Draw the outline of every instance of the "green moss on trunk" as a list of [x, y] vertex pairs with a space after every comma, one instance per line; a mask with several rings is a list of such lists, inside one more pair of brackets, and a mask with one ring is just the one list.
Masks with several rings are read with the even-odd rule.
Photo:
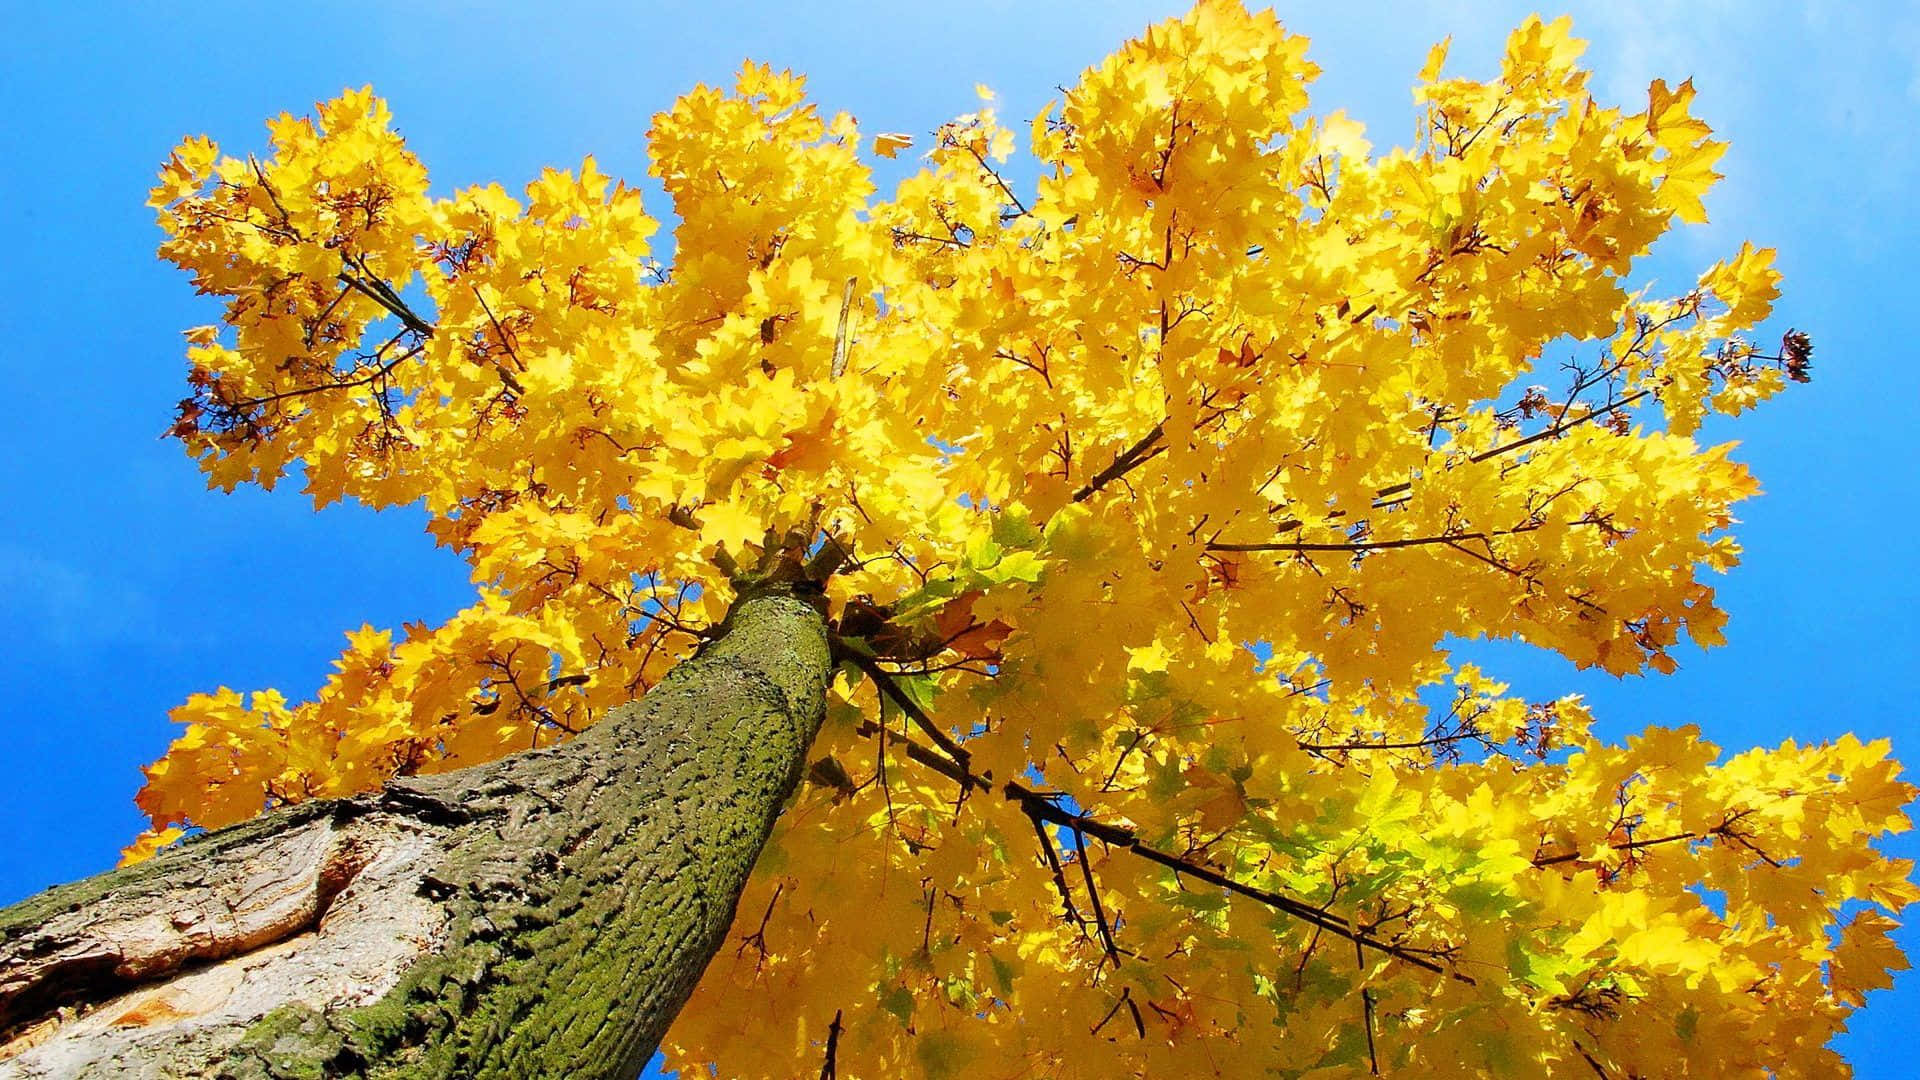
[[[205, 1031], [145, 1044], [137, 1060], [122, 1056], [67, 1075], [148, 1075], [250, 1078], [419, 1077], [630, 1079], [639, 1072], [726, 936], [741, 890], [778, 813], [799, 780], [808, 747], [820, 724], [832, 665], [820, 613], [791, 587], [772, 585], [735, 603], [723, 634], [646, 695], [568, 743], [459, 772], [398, 782], [380, 796], [333, 805], [333, 814], [410, 815], [409, 827], [433, 831], [435, 858], [408, 886], [435, 899], [444, 918], [439, 942], [372, 1005], [326, 1010], [309, 1001], [289, 1001], [240, 1030]], [[164, 876], [149, 872], [82, 882], [0, 917], [0, 925], [36, 914], [45, 906], [95, 903], [124, 887], [164, 887]], [[239, 831], [202, 842], [230, 846]], [[272, 828], [273, 817], [238, 828]]]

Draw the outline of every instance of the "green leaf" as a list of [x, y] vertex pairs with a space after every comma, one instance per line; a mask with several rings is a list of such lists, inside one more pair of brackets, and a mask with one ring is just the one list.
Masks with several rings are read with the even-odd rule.
[[962, 1076], [974, 1056], [972, 1048], [959, 1037], [949, 1032], [936, 1030], [924, 1033], [915, 1040], [915, 1054], [929, 1080], [947, 1080]]
[[911, 1025], [915, 1005], [914, 996], [903, 985], [896, 985], [879, 993], [878, 1002], [882, 1009], [896, 1017], [904, 1025]]
[[1173, 893], [1167, 898], [1175, 905], [1198, 912], [1210, 912], [1220, 910], [1229, 906], [1230, 900], [1224, 892], [1214, 889], [1201, 890]]
[[994, 516], [992, 534], [994, 541], [1003, 547], [1014, 548], [1032, 548], [1042, 540], [1042, 531], [1032, 523], [1030, 511], [1020, 504], [1011, 504]]
[[1040, 583], [1045, 571], [1045, 560], [1031, 551], [1015, 551], [1000, 559], [987, 576], [995, 583], [1017, 581], [1032, 584]]
[[1092, 513], [1083, 504], [1074, 504], [1057, 510], [1049, 519], [1043, 531], [1046, 550], [1051, 554], [1070, 559], [1083, 559], [1091, 556], [1096, 551], [1088, 526]]
[[1005, 553], [1003, 547], [988, 537], [976, 536], [969, 541], [964, 553], [964, 563], [970, 568], [983, 571], [990, 569], [1000, 562]]
[[989, 958], [997, 985], [1002, 994], [1010, 994], [1012, 990], [1012, 984], [1014, 973], [1012, 967], [1003, 961], [997, 956], [990, 955]]
[[893, 683], [903, 695], [924, 713], [931, 713], [938, 688], [934, 677], [930, 675], [912, 675], [894, 674], [892, 678]]
[[1476, 878], [1453, 885], [1445, 891], [1446, 898], [1465, 913], [1478, 918], [1497, 918], [1510, 912], [1518, 901], [1508, 889], [1494, 882]]
[[896, 619], [906, 617], [940, 605], [962, 592], [964, 583], [956, 578], [944, 578], [929, 581], [918, 589], [908, 593], [891, 607]]
[[1562, 996], [1569, 992], [1563, 977], [1571, 969], [1569, 964], [1534, 952], [1524, 939], [1515, 937], [1508, 942], [1508, 961], [1510, 970], [1515, 977], [1551, 995]]

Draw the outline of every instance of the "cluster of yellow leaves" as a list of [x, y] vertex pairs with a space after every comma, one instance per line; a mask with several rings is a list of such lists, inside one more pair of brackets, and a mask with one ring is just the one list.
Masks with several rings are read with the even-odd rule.
[[[854, 553], [828, 589], [834, 619], [878, 613], [947, 645], [895, 675], [966, 749], [974, 772], [1039, 784], [1077, 812], [1249, 888], [1296, 899], [1390, 948], [1361, 948], [1300, 918], [958, 785], [907, 757], [900, 718], [864, 678], [838, 683], [811, 783], [784, 815], [724, 950], [668, 1041], [674, 1066], [772, 1078], [814, 1071], [832, 1029], [840, 1076], [1425, 1075], [1836, 1075], [1828, 1038], [1902, 959], [1885, 932], [1915, 893], [1909, 867], [1874, 851], [1912, 796], [1880, 743], [1755, 750], [1724, 760], [1689, 727], [1603, 745], [1576, 700], [1528, 706], [1442, 649], [1445, 638], [1518, 637], [1619, 674], [1671, 667], [1678, 640], [1717, 645], [1725, 618], [1700, 575], [1735, 564], [1731, 506], [1756, 488], [1728, 451], [1692, 439], [1705, 412], [1740, 413], [1803, 373], [1747, 341], [1778, 293], [1768, 251], [1746, 248], [1673, 300], [1629, 292], [1623, 276], [1673, 222], [1698, 221], [1721, 146], [1691, 113], [1692, 87], [1656, 84], [1638, 113], [1596, 103], [1565, 21], [1520, 27], [1494, 80], [1444, 79], [1437, 48], [1414, 93], [1427, 125], [1417, 145], [1376, 155], [1353, 120], [1308, 115], [1306, 42], [1234, 3], [1207, 0], [1095, 66], [1030, 125], [1040, 178], [1029, 195], [1002, 172], [1016, 142], [990, 104], [937, 130], [920, 171], [877, 200], [853, 120], [818, 113], [795, 76], [748, 64], [731, 89], [699, 87], [654, 119], [649, 146], [676, 216], [672, 267], [651, 260], [639, 196], [594, 167], [438, 197], [367, 90], [273, 123], [266, 160], [224, 158], [204, 139], [182, 144], [155, 190], [170, 258], [227, 305], [222, 324], [189, 333], [192, 389], [175, 430], [218, 487], [300, 473], [315, 502], [425, 503], [435, 536], [470, 558], [480, 601], [441, 627], [358, 633], [313, 702], [220, 691], [181, 706], [185, 731], [141, 796], [157, 827], [129, 855], [282, 802], [369, 789], [395, 773], [448, 768], [564, 737], [648, 686], [726, 612], [729, 563], [793, 529]], [[1591, 353], [1564, 387], [1529, 386], [1547, 347]], [[890, 158], [913, 139], [887, 132], [869, 149]]]

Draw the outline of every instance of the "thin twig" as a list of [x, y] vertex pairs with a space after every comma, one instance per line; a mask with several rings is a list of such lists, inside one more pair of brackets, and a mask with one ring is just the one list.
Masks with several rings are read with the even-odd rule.
[[[1433, 973], [1443, 974], [1472, 986], [1476, 980], [1403, 947], [1354, 928], [1349, 920], [1278, 892], [1246, 884], [1209, 867], [1147, 845], [1130, 829], [1065, 811], [1048, 795], [1011, 780], [999, 785], [1004, 798], [1020, 803], [1029, 816], [1088, 835], [1170, 870], [1255, 901], [1332, 934]], [[908, 758], [963, 784], [988, 792], [994, 789], [991, 775], [978, 776], [956, 761], [921, 745], [905, 735], [888, 732], [885, 737], [899, 740], [907, 747]], [[864, 723], [858, 732], [863, 736], [873, 734], [873, 727]], [[930, 719], [915, 718], [923, 729], [934, 727]], [[901, 698], [903, 709], [920, 710]], [[883, 672], [876, 679], [884, 688], [886, 677]]]
[[1064, 875], [1062, 864], [1040, 818], [1029, 809], [1028, 816], [1036, 832], [1042, 852], [1051, 872], [1056, 887], [1062, 900], [1064, 917], [1084, 929], [1085, 921], [1076, 909]]
[[935, 722], [901, 690], [890, 673], [879, 667], [873, 659], [849, 650], [845, 658], [872, 678], [885, 695], [890, 698], [955, 762], [964, 770], [970, 764], [971, 755], [946, 733], [940, 730]]
[[1076, 829], [1074, 833], [1077, 861], [1080, 865], [1101, 940], [1108, 958], [1118, 967], [1120, 953], [1098, 892], [1092, 873], [1082, 830]]

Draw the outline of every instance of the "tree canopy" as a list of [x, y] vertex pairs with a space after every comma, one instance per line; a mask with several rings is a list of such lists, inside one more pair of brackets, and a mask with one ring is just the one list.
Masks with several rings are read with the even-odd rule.
[[356, 630], [315, 700], [220, 689], [176, 710], [186, 728], [139, 796], [155, 827], [128, 856], [283, 805], [556, 743], [657, 682], [725, 617], [741, 569], [778, 550], [843, 558], [825, 589], [842, 664], [805, 788], [782, 817], [723, 950], [669, 1038], [669, 1065], [737, 1075], [1345, 1075], [1362, 1072], [1657, 1076], [1700, 1062], [1732, 1075], [1834, 1076], [1829, 1038], [1904, 959], [1886, 934], [1915, 893], [1910, 865], [1875, 851], [1913, 796], [1881, 741], [1722, 752], [1689, 727], [1650, 729], [1618, 746], [1596, 739], [1578, 698], [1529, 703], [1448, 651], [1451, 641], [1518, 638], [1618, 674], [1671, 670], [1676, 643], [1719, 644], [1724, 617], [1705, 578], [1737, 563], [1733, 507], [1758, 489], [1729, 446], [1695, 442], [1704, 414], [1739, 414], [1810, 373], [1809, 338], [1765, 325], [1778, 292], [1771, 251], [1745, 245], [1676, 297], [1635, 287], [1632, 264], [1674, 225], [1698, 221], [1722, 146], [1692, 110], [1693, 88], [1656, 81], [1632, 111], [1594, 101], [1566, 21], [1522, 25], [1493, 79], [1446, 77], [1437, 46], [1413, 91], [1422, 121], [1415, 145], [1376, 153], [1355, 121], [1309, 111], [1306, 41], [1234, 2], [1205, 1], [1091, 68], [1024, 133], [1039, 181], [1023, 187], [994, 97], [933, 133], [922, 170], [880, 199], [862, 157], [918, 147], [807, 103], [800, 77], [748, 63], [730, 88], [698, 87], [654, 119], [648, 145], [675, 222], [664, 254], [636, 190], [584, 162], [510, 193], [495, 184], [438, 195], [370, 88], [271, 122], [269, 153], [236, 157], [189, 138], [154, 189], [169, 258], [225, 304], [220, 323], [189, 331], [190, 390], [172, 430], [219, 488], [298, 477], [316, 503], [425, 504], [435, 536], [471, 563], [477, 600], [443, 625]]

